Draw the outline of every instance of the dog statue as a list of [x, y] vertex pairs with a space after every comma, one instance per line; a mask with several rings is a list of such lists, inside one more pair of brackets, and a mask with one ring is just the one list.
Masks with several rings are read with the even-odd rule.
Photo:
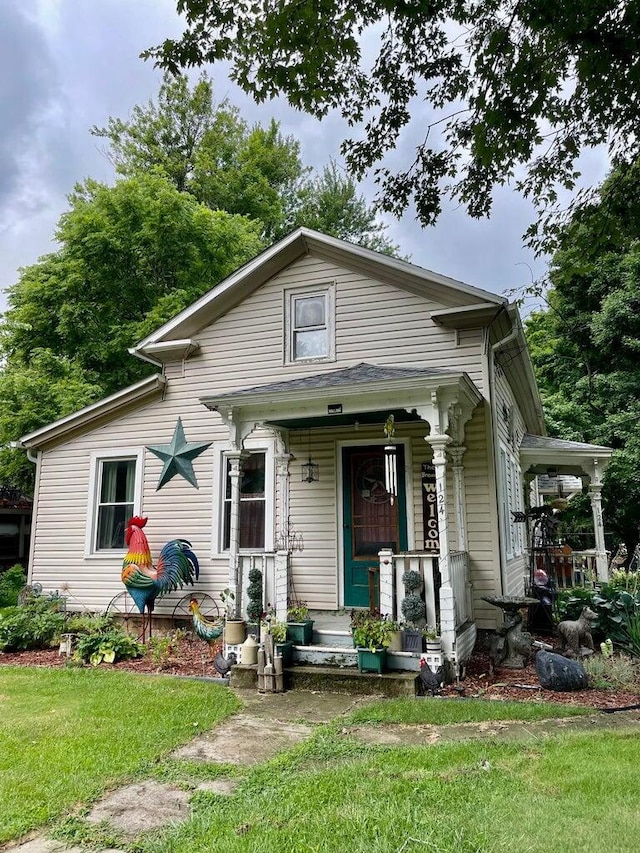
[[560, 642], [560, 652], [567, 657], [585, 657], [593, 653], [594, 647], [591, 631], [593, 624], [597, 619], [597, 614], [588, 607], [584, 607], [578, 620], [566, 620], [559, 623], [557, 627], [557, 631]]

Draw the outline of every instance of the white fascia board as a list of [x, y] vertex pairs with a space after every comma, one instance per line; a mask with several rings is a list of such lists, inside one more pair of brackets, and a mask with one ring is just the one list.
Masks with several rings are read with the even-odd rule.
[[[348, 260], [392, 272], [418, 285], [429, 283], [469, 295], [485, 304], [505, 305], [505, 298], [409, 263], [305, 228], [299, 228], [261, 253], [210, 290], [188, 307], [133, 347], [129, 352], [144, 358], [145, 353], [150, 353], [149, 347], [171, 337], [172, 333], [193, 334], [196, 327], [213, 321], [217, 315], [223, 313], [235, 304], [235, 297], [242, 298], [245, 287], [248, 293], [298, 258], [314, 250], [320, 256], [330, 250]], [[203, 316], [201, 323], [195, 319], [201, 312]]]
[[156, 374], [69, 415], [24, 436], [19, 439], [16, 445], [22, 448], [37, 448], [44, 444], [60, 438], [66, 433], [91, 423], [100, 417], [117, 412], [122, 407], [143, 399], [162, 390], [166, 383], [165, 377], [160, 374]]
[[424, 378], [387, 380], [348, 386], [261, 393], [200, 398], [200, 402], [208, 408], [215, 411], [237, 410], [245, 420], [266, 420], [286, 414], [292, 417], [326, 415], [328, 402], [342, 403], [342, 414], [396, 408], [410, 409], [422, 407], [432, 391], [442, 388], [459, 387], [464, 395], [477, 405], [483, 397], [464, 372]]

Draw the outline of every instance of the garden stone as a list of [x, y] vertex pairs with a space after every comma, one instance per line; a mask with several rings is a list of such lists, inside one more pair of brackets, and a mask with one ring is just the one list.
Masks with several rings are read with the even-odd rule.
[[582, 664], [578, 661], [567, 658], [561, 655], [545, 651], [539, 651], [536, 656], [536, 670], [540, 683], [543, 688], [559, 691], [567, 691], [582, 690], [588, 688], [588, 676]]

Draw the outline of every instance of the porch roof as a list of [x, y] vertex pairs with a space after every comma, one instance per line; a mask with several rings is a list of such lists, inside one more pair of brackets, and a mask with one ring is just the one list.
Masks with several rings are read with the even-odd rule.
[[428, 421], [432, 427], [446, 428], [445, 418], [435, 417], [438, 411], [445, 412], [454, 402], [472, 410], [482, 397], [466, 373], [460, 371], [407, 367], [380, 366], [363, 362], [352, 367], [338, 369], [303, 377], [201, 398], [201, 402], [211, 410], [220, 412], [225, 419], [238, 415], [242, 421], [257, 421], [295, 428], [304, 419], [333, 419], [365, 412], [389, 412], [404, 410], [414, 418], [421, 418]]
[[597, 482], [605, 471], [613, 451], [609, 447], [542, 436], [524, 434], [520, 448], [520, 455], [523, 471], [535, 474], [570, 474], [579, 476], [584, 475], [591, 477], [592, 481]]

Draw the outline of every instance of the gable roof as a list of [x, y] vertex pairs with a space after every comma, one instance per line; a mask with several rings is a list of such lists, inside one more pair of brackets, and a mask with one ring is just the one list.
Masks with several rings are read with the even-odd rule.
[[355, 270], [409, 292], [447, 304], [453, 308], [472, 312], [476, 309], [486, 314], [487, 308], [497, 310], [509, 303], [505, 298], [412, 264], [306, 228], [299, 228], [264, 251], [213, 288], [130, 350], [132, 354], [145, 359], [157, 357], [170, 342], [184, 346], [194, 334], [217, 319], [246, 298], [270, 278], [300, 258], [311, 254], [340, 266]]
[[245, 398], [265, 396], [272, 398], [280, 394], [294, 394], [355, 386], [372, 383], [391, 382], [398, 380], [455, 377], [459, 377], [459, 372], [442, 369], [383, 367], [363, 362], [352, 367], [328, 371], [316, 375], [288, 380], [239, 390], [216, 396], [216, 401], [223, 402], [231, 400], [240, 402]]
[[162, 392], [166, 383], [165, 377], [160, 374], [155, 374], [124, 389], [85, 407], [71, 414], [30, 433], [22, 437], [16, 442], [15, 446], [29, 449], [38, 447], [66, 436], [75, 429], [95, 427], [103, 418], [116, 416], [119, 411], [133, 405], [139, 405]]

